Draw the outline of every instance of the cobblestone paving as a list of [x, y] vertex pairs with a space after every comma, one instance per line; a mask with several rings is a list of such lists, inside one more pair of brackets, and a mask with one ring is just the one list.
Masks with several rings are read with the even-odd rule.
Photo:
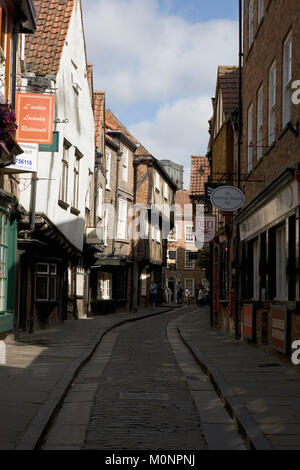
[[169, 321], [180, 314], [167, 314], [137, 322], [121, 332], [110, 360], [101, 378], [93, 406], [86, 437], [85, 449], [103, 449], [184, 450], [207, 449], [195, 405], [187, 387], [186, 380], [178, 366], [175, 357], [167, 340], [165, 330]]

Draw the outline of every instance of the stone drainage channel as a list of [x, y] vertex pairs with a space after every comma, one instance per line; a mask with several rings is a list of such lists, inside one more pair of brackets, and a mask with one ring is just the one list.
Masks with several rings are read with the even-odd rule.
[[[126, 329], [132, 327], [132, 323], [127, 322], [108, 331], [98, 345], [89, 361], [83, 366], [74, 379], [70, 388], [66, 394], [60, 408], [53, 417], [44, 431], [38, 450], [79, 450], [83, 448], [93, 403], [103, 373], [112, 355], [118, 336]], [[196, 406], [203, 434], [209, 450], [246, 450], [246, 446], [236, 427], [235, 422], [228, 413], [209, 378], [200, 368], [190, 351], [183, 342], [179, 333], [178, 326], [179, 321], [183, 319], [185, 315], [173, 319], [168, 325], [166, 332], [167, 338], [175, 356], [177, 362], [185, 378], [191, 397]], [[64, 446], [64, 429], [69, 431], [71, 429], [73, 434], [72, 445]]]

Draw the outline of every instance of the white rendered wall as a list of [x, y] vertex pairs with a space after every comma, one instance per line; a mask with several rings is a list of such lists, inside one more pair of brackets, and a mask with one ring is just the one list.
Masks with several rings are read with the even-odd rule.
[[[45, 180], [38, 180], [37, 187], [36, 212], [44, 213], [68, 239], [74, 246], [81, 250], [83, 245], [85, 210], [85, 201], [88, 190], [89, 178], [89, 170], [94, 171], [94, 157], [95, 153], [94, 136], [94, 121], [86, 70], [86, 61], [80, 2], [76, 0], [70, 23], [67, 39], [64, 46], [60, 64], [60, 69], [53, 84], [56, 88], [55, 108], [54, 119], [69, 120], [68, 124], [54, 124], [54, 131], [59, 131], [59, 153], [39, 152], [38, 161], [38, 177]], [[67, 201], [69, 205], [67, 210], [60, 207], [58, 203], [59, 197], [60, 179], [62, 171], [63, 140], [65, 139], [72, 144], [69, 154], [68, 189]], [[73, 198], [73, 175], [75, 159], [75, 147], [84, 156], [80, 161], [79, 184], [79, 194], [78, 209], [81, 213], [77, 216], [70, 212]], [[30, 186], [27, 180], [27, 184], [21, 184], [20, 202], [28, 211], [30, 203]], [[74, 69], [72, 62], [77, 66], [77, 78], [81, 88], [78, 94], [74, 91], [71, 81], [71, 74]]]

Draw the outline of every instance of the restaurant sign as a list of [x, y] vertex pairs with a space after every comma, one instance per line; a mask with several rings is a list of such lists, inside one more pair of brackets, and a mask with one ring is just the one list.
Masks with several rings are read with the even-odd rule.
[[238, 188], [233, 186], [222, 186], [217, 188], [211, 193], [210, 198], [212, 205], [218, 209], [222, 211], [231, 212], [235, 211], [239, 209], [244, 205], [245, 197], [244, 193]]
[[16, 138], [17, 142], [44, 144], [52, 145], [53, 131], [54, 96], [55, 95], [43, 94], [39, 94], [17, 93], [16, 98], [16, 115], [18, 128], [16, 134]]
[[284, 354], [286, 353], [286, 347], [287, 343], [286, 338], [287, 328], [287, 314], [286, 307], [282, 306], [272, 305], [271, 310], [272, 332], [272, 348]]

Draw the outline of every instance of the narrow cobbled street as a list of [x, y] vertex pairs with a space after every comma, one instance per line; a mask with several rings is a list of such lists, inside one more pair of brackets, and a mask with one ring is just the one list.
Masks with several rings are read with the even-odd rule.
[[184, 376], [176, 361], [175, 357], [166, 336], [166, 327], [174, 315], [172, 314], [147, 319], [130, 326], [121, 332], [115, 347], [110, 361], [101, 379], [92, 410], [86, 440], [85, 448], [106, 449], [128, 449], [132, 448], [143, 449], [204, 449], [206, 445], [202, 435], [200, 422]]
[[[161, 449], [176, 450], [203, 450], [211, 448], [203, 432], [199, 408], [196, 404], [199, 394], [204, 393], [200, 399], [202, 408], [207, 408], [205, 423], [210, 422], [216, 432], [220, 448], [243, 448], [242, 443], [219, 399], [201, 370], [180, 340], [175, 327], [175, 322], [185, 314], [192, 312], [196, 307], [186, 307], [135, 322], [122, 325], [108, 333], [97, 349], [92, 359], [82, 370], [76, 379], [59, 412], [43, 444], [44, 450], [71, 449], [106, 450], [110, 449], [131, 450], [157, 450]], [[228, 432], [235, 437], [228, 444]], [[222, 433], [226, 425], [227, 437]]]

